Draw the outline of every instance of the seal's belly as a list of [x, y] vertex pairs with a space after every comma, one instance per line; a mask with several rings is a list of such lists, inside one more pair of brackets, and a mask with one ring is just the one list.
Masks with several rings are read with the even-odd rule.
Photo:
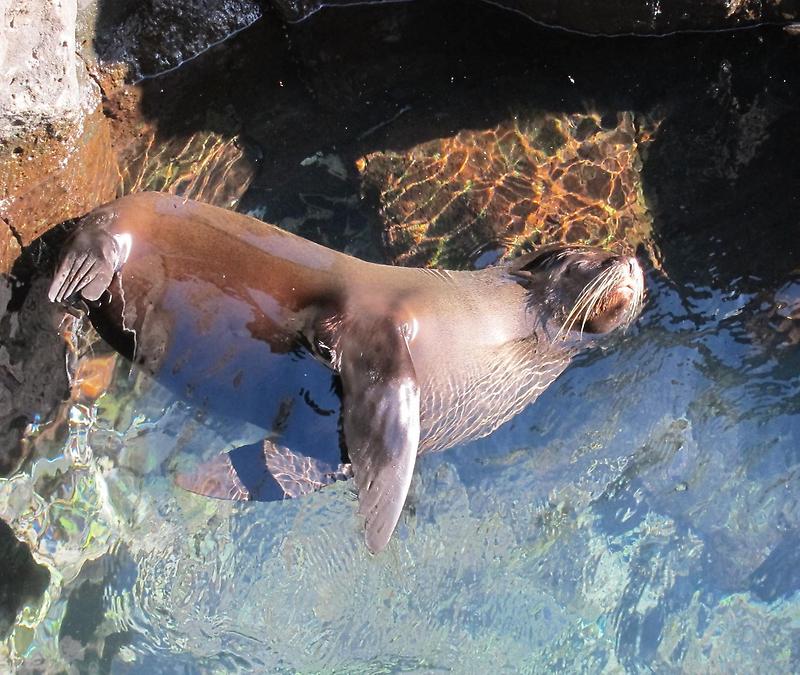
[[273, 438], [301, 453], [337, 465], [341, 455], [338, 430], [341, 402], [334, 385], [334, 374], [285, 331], [279, 331], [264, 311], [259, 300], [238, 289], [230, 289], [198, 279], [173, 279], [161, 286], [133, 282], [130, 277], [122, 279], [122, 296], [129, 300], [122, 308], [111, 309], [105, 323], [121, 326], [133, 336], [133, 353], [126, 355], [201, 415], [215, 415], [248, 422], [264, 430], [264, 437]]

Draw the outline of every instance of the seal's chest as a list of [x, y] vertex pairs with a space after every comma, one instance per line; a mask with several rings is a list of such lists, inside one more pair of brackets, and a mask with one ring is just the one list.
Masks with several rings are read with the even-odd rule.
[[422, 375], [420, 404], [421, 428], [420, 452], [441, 450], [488, 435], [531, 403], [563, 372], [570, 360], [568, 354], [537, 349], [534, 342], [519, 340], [494, 349], [483, 351], [482, 358], [462, 359], [462, 367], [458, 369], [435, 368]]

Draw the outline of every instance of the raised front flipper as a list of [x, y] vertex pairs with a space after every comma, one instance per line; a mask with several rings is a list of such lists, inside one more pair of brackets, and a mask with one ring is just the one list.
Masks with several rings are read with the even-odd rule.
[[105, 230], [102, 223], [88, 222], [80, 225], [78, 230], [66, 247], [48, 293], [49, 299], [53, 302], [65, 302], [78, 292], [85, 300], [92, 301], [98, 300], [108, 288], [115, 273], [127, 259], [131, 244], [129, 235], [113, 235]]
[[374, 553], [381, 551], [387, 544], [397, 524], [408, 493], [418, 448], [420, 429], [420, 394], [404, 328], [401, 324], [387, 320], [349, 330], [343, 341], [340, 371], [343, 387], [343, 423], [345, 439], [358, 492], [359, 512], [365, 519], [367, 548]]

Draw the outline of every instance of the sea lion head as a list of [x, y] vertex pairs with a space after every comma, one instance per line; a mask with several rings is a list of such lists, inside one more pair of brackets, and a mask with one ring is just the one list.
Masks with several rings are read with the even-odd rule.
[[601, 249], [577, 246], [553, 246], [525, 256], [512, 265], [511, 273], [522, 280], [530, 293], [530, 300], [546, 307], [545, 321], [549, 328], [555, 327], [560, 338], [581, 337], [585, 334], [603, 334], [629, 325], [640, 313], [644, 297], [644, 276], [640, 265], [635, 257], [615, 254]]

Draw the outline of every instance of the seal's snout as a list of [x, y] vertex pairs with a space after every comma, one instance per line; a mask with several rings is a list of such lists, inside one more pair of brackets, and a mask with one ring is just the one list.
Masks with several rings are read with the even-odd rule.
[[631, 292], [630, 302], [632, 306], [630, 307], [631, 320], [636, 317], [640, 311], [645, 297], [645, 284], [644, 273], [640, 263], [635, 257], [629, 256], [626, 260], [628, 279], [627, 285]]
[[630, 324], [640, 313], [645, 291], [643, 270], [638, 260], [632, 256], [622, 256], [615, 259], [614, 271], [608, 273], [608, 281], [600, 286], [605, 286], [605, 298], [597, 303], [597, 315], [594, 320], [599, 332], [607, 332], [616, 328]]
[[644, 273], [638, 259], [632, 256], [627, 256], [626, 261], [629, 275], [633, 278], [638, 286], [644, 286]]
[[562, 259], [565, 266], [558, 285], [569, 309], [559, 332], [565, 336], [574, 331], [581, 335], [585, 333], [606, 333], [628, 325], [638, 316], [644, 297], [644, 274], [636, 257], [616, 255], [597, 249], [576, 249]]
[[620, 270], [621, 286], [628, 287], [634, 291], [638, 291], [644, 288], [644, 275], [640, 264], [636, 258], [632, 256], [625, 256], [615, 260], [617, 269]]

